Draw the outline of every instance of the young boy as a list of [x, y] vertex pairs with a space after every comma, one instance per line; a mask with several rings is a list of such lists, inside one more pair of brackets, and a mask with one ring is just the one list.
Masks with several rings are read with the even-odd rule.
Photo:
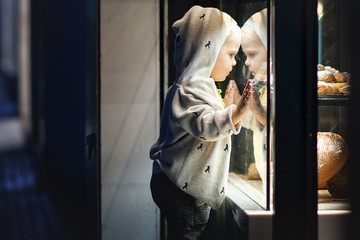
[[[241, 47], [247, 58], [245, 64], [254, 77], [253, 81], [266, 83], [267, 79], [267, 10], [266, 8], [261, 11], [254, 14], [246, 21], [241, 29], [242, 35], [242, 40]], [[266, 108], [267, 94], [267, 87], [265, 83], [258, 91], [250, 101], [250, 110], [246, 116], [242, 119], [242, 126], [253, 130], [253, 140], [255, 164], [262, 180], [263, 184], [263, 190], [266, 191], [267, 149], [267, 112]]]
[[216, 81], [223, 81], [231, 71], [236, 62], [234, 58], [240, 48], [240, 29], [235, 21], [227, 14], [215, 8], [203, 8], [199, 6], [194, 6], [179, 20], [174, 23], [172, 27], [176, 35], [174, 59], [177, 70], [176, 80], [167, 93], [161, 120], [160, 135], [156, 143], [151, 147], [150, 156], [153, 161], [153, 173], [151, 181], [151, 190], [154, 201], [164, 214], [168, 224], [168, 239], [198, 239], [204, 229], [209, 217], [210, 209], [218, 209], [224, 199], [228, 177], [230, 153], [231, 149], [231, 135], [239, 133], [240, 127], [239, 123], [250, 107], [251, 84], [247, 85], [241, 97], [235, 94], [235, 89], [230, 86], [226, 92], [225, 101], [221, 98], [215, 84]]

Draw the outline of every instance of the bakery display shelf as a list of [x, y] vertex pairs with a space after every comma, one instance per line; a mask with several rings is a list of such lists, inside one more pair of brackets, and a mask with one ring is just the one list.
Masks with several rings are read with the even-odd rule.
[[237, 176], [246, 181], [251, 187], [257, 191], [260, 191], [258, 192], [262, 193], [262, 181], [259, 179], [249, 179], [247, 175], [239, 174], [237, 174]]
[[319, 189], [318, 192], [318, 209], [321, 210], [349, 210], [350, 208], [350, 204], [349, 199], [345, 198], [335, 198], [331, 195], [327, 189]]
[[321, 106], [345, 106], [348, 104], [350, 95], [346, 94], [337, 95], [318, 95], [318, 105]]

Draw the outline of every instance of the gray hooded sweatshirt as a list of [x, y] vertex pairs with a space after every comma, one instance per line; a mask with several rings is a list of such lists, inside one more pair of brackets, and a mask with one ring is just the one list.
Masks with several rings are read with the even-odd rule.
[[167, 93], [161, 118], [160, 135], [156, 143], [151, 147], [150, 158], [154, 160], [153, 173], [164, 172], [178, 188], [209, 205], [214, 209], [219, 208], [225, 196], [229, 167], [231, 144], [231, 135], [240, 133], [240, 125], [234, 126], [232, 122], [232, 109], [235, 105], [224, 108], [218, 94], [215, 82], [210, 76], [221, 47], [232, 29], [237, 23], [227, 14], [215, 8], [203, 8], [199, 6], [194, 6], [180, 19], [173, 24], [173, 29], [176, 35], [174, 58], [177, 70], [176, 80]]

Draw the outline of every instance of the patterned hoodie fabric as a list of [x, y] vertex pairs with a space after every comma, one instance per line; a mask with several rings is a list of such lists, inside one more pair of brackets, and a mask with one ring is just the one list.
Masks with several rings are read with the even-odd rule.
[[229, 167], [231, 144], [231, 135], [239, 133], [241, 127], [232, 125], [232, 109], [235, 105], [225, 108], [219, 98], [214, 80], [209, 78], [221, 47], [232, 29], [237, 23], [227, 14], [215, 8], [205, 8], [198, 6], [194, 6], [179, 20], [174, 23], [172, 27], [176, 35], [174, 58], [177, 70], [176, 80], [167, 93], [162, 114], [160, 130], [160, 135], [156, 143], [151, 147], [150, 158], [154, 160], [153, 173], [164, 172], [174, 184], [185, 192], [217, 209], [221, 204], [225, 196]]

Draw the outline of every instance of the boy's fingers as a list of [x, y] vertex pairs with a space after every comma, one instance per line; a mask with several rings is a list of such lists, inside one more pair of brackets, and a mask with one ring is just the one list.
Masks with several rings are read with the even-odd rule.
[[227, 89], [229, 89], [233, 88], [233, 81], [235, 80], [230, 80], [227, 86]]
[[233, 92], [234, 92], [232, 88], [228, 88], [225, 93], [225, 96], [223, 97], [232, 97], [233, 96]]
[[233, 88], [236, 89], [237, 89], [237, 85], [235, 81], [233, 81]]
[[232, 88], [228, 86], [225, 92], [225, 95], [229, 95], [230, 92], [234, 90]]
[[231, 85], [230, 82], [227, 86], [227, 87], [226, 91], [230, 89], [231, 87]]
[[250, 89], [252, 84], [251, 80], [249, 79], [246, 85], [245, 89]]
[[248, 80], [248, 81], [243, 91], [243, 95], [249, 95], [251, 90], [252, 90], [251, 84], [251, 80]]

